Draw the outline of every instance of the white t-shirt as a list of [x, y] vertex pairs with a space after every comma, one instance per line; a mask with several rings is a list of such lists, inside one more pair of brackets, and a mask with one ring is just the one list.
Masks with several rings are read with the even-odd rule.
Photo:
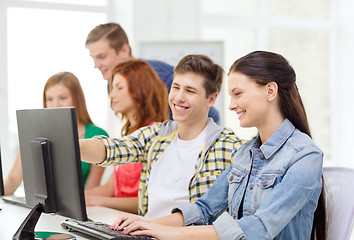
[[189, 185], [190, 181], [193, 176], [197, 159], [200, 152], [205, 141], [206, 133], [206, 127], [199, 136], [192, 140], [185, 141], [178, 138], [178, 132], [160, 158], [151, 168], [150, 178], [147, 190], [148, 192], [148, 211], [145, 217], [150, 218], [156, 218], [170, 214], [172, 209], [183, 203], [189, 202]]

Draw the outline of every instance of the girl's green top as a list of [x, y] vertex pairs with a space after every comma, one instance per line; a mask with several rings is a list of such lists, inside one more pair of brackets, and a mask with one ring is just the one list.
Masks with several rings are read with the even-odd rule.
[[[106, 131], [92, 124], [87, 124], [89, 125], [85, 125], [85, 134], [84, 138], [87, 139], [91, 138], [98, 135], [104, 135], [108, 137], [108, 135]], [[84, 187], [86, 182], [86, 181], [91, 165], [90, 163], [85, 162], [81, 161], [82, 171], [83, 179]]]

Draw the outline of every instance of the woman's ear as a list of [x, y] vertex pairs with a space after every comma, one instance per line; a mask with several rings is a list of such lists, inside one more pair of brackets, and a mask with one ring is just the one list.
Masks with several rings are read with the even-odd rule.
[[273, 82], [269, 82], [267, 85], [267, 100], [269, 101], [273, 101], [275, 99], [278, 94], [278, 87], [277, 83]]

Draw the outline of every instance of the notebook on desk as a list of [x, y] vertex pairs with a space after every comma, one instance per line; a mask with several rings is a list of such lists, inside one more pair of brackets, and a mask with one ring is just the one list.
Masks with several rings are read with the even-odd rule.
[[153, 238], [146, 236], [138, 236], [126, 235], [124, 234], [120, 231], [111, 230], [109, 224], [102, 223], [100, 222], [80, 221], [72, 219], [66, 219], [65, 221], [61, 223], [61, 226], [65, 229], [69, 231], [74, 231], [88, 235], [93, 237], [97, 239], [108, 240], [135, 240], [133, 239], [140, 240], [153, 240]]
[[[27, 207], [24, 195], [24, 191], [23, 187], [21, 191], [21, 189], [19, 189], [15, 192], [20, 192], [22, 191], [22, 194], [6, 196], [3, 196], [2, 198], [5, 202], [14, 204]], [[0, 196], [4, 195], [4, 183], [2, 169], [2, 165], [1, 150], [1, 146], [0, 148]]]
[[21, 206], [25, 207], [29, 207], [26, 205], [26, 201], [24, 196], [21, 196], [11, 195], [9, 196], [3, 196], [2, 198], [4, 202], [5, 200], [5, 202]]
[[26, 204], [25, 194], [24, 191], [23, 187], [20, 186], [15, 192], [13, 195], [3, 196], [2, 199], [7, 203], [9, 203], [25, 207], [29, 207]]

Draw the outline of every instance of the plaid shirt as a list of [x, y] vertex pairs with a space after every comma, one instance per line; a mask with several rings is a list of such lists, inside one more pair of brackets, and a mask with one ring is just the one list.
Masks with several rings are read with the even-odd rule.
[[[173, 139], [177, 131], [177, 123], [173, 121], [169, 120], [162, 123], [155, 123], [149, 127], [144, 127], [137, 130], [131, 134], [120, 139], [114, 139], [103, 136], [95, 137], [102, 140], [106, 147], [107, 153], [107, 157], [105, 161], [99, 164], [100, 166], [117, 165], [129, 163], [143, 163], [142, 173], [141, 173], [138, 198], [139, 198], [139, 215], [146, 215], [148, 208], [148, 196], [147, 187], [149, 182], [151, 167], [161, 156]], [[211, 186], [219, 175], [229, 166], [236, 151], [240, 147], [243, 142], [236, 137], [231, 129], [223, 128], [216, 125], [211, 119], [208, 123], [205, 141], [197, 160], [195, 167], [194, 174], [189, 183], [189, 200], [193, 203], [205, 193]]]

